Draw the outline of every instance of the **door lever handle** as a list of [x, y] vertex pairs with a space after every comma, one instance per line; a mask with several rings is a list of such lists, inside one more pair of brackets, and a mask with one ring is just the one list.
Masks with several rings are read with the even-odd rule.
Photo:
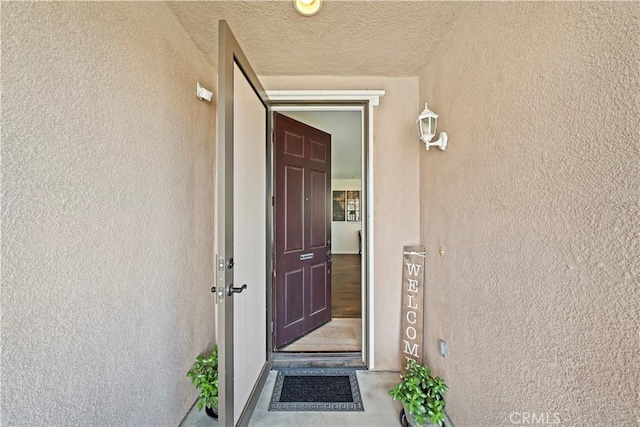
[[247, 285], [245, 284], [244, 284], [240, 287], [234, 287], [233, 284], [230, 284], [227, 289], [227, 294], [228, 296], [232, 296], [233, 293], [241, 293], [243, 290], [247, 289]]

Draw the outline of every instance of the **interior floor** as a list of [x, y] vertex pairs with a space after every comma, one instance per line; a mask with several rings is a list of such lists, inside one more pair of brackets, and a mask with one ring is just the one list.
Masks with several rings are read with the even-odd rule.
[[[249, 422], [249, 426], [368, 426], [373, 427], [377, 426], [386, 427], [399, 425], [399, 413], [402, 407], [400, 403], [391, 399], [387, 392], [400, 379], [399, 372], [388, 372], [356, 371], [360, 390], [363, 400], [364, 412], [294, 412], [268, 411], [277, 373], [275, 370], [270, 372], [254, 412]], [[195, 404], [182, 423], [181, 427], [201, 427], [217, 425], [217, 420], [213, 420], [206, 415], [204, 410], [199, 412]]]
[[331, 321], [280, 350], [282, 352], [354, 352], [361, 351], [362, 333], [361, 318], [334, 318]]
[[361, 295], [361, 257], [356, 254], [333, 254], [332, 259], [332, 320], [326, 324], [281, 349], [282, 352], [346, 352], [361, 351], [362, 346]]
[[331, 274], [332, 286], [332, 318], [360, 318], [362, 313], [362, 306], [361, 293], [362, 289], [361, 270], [361, 256], [356, 254], [332, 254], [332, 270]]

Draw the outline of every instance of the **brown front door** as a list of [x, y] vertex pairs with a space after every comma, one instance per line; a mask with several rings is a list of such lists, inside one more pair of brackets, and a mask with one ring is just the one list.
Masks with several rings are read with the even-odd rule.
[[330, 204], [331, 182], [331, 135], [275, 112], [275, 223], [276, 271], [274, 296], [275, 310], [274, 347], [278, 349], [325, 323], [331, 320], [331, 247], [330, 243], [331, 231]]

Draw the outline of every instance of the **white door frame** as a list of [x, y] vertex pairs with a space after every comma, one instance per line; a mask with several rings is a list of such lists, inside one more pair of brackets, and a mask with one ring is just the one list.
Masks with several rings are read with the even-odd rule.
[[366, 291], [362, 293], [363, 316], [362, 329], [362, 356], [364, 364], [370, 369], [374, 369], [375, 364], [374, 355], [374, 276], [373, 272], [374, 236], [373, 230], [374, 208], [373, 200], [374, 188], [374, 173], [373, 154], [374, 134], [373, 115], [374, 107], [379, 105], [379, 99], [385, 95], [385, 90], [267, 90], [267, 95], [273, 106], [272, 111], [361, 111], [364, 143], [363, 158], [364, 183], [363, 188], [366, 201], [366, 215], [362, 217], [365, 223], [362, 249], [365, 256], [365, 262], [363, 268], [364, 287]]

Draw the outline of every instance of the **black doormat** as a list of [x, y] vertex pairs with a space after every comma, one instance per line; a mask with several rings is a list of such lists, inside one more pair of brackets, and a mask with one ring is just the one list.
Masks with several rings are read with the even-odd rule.
[[349, 369], [321, 369], [283, 369], [278, 372], [269, 408], [270, 411], [364, 411], [355, 370]]

